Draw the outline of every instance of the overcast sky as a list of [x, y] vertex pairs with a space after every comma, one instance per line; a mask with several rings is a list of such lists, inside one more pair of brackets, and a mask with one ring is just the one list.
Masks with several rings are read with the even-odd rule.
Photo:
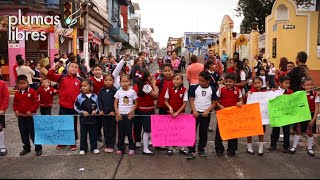
[[169, 37], [182, 37], [184, 32], [219, 32], [222, 21], [224, 15], [229, 15], [233, 19], [235, 26], [235, 31], [240, 33], [240, 25], [243, 18], [237, 17], [234, 10], [237, 6], [238, 0], [168, 0], [132, 0], [132, 2], [138, 2], [141, 10], [141, 24], [142, 28], [147, 28], [149, 27], [154, 28], [153, 38], [160, 43], [161, 48], [165, 46]]

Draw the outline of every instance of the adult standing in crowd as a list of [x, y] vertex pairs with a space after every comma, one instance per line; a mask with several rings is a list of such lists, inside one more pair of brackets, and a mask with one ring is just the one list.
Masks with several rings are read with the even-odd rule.
[[190, 95], [190, 90], [195, 86], [199, 84], [199, 80], [198, 80], [200, 72], [204, 71], [204, 65], [201, 63], [199, 63], [196, 55], [192, 55], [191, 58], [191, 65], [188, 66], [186, 72], [187, 80], [189, 83], [189, 92], [188, 92]]
[[226, 53], [225, 54], [225, 50], [222, 51], [221, 61], [224, 66], [224, 72], [227, 72], [227, 65], [228, 57]]
[[306, 53], [302, 51], [298, 53], [296, 59], [296, 64], [297, 66], [291, 71], [287, 74], [290, 78], [290, 90], [291, 88], [294, 92], [302, 90], [301, 84], [302, 78], [311, 76], [310, 75], [310, 71], [306, 64], [308, 58]]
[[31, 88], [34, 88], [33, 84], [33, 80], [32, 79], [35, 74], [35, 72], [28, 66], [23, 65], [25, 64], [25, 60], [21, 58], [21, 59], [18, 60], [18, 68], [17, 66], [16, 71], [18, 76], [21, 75], [25, 75], [27, 78], [29, 84]]

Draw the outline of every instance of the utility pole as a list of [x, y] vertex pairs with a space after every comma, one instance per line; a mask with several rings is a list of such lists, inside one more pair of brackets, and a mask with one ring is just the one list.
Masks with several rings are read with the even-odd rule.
[[84, 37], [83, 50], [85, 61], [85, 65], [86, 63], [87, 67], [91, 67], [89, 65], [89, 36], [88, 37], [89, 29], [89, 11], [88, 13], [89, 7], [89, 0], [85, 0], [86, 5], [87, 4], [86, 8], [86, 12], [87, 12], [84, 17], [84, 29], [83, 35]]

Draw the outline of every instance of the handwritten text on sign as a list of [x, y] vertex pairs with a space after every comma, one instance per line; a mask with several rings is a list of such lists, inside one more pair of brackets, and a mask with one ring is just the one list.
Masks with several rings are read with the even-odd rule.
[[152, 115], [151, 118], [152, 138], [152, 142], [154, 147], [165, 146], [193, 146], [195, 142], [195, 135], [196, 131], [195, 127], [196, 123], [195, 118], [191, 115], [180, 115], [175, 118], [174, 118], [170, 115]]
[[270, 124], [271, 127], [279, 127], [309, 120], [311, 120], [311, 116], [306, 93], [305, 91], [298, 91], [293, 94], [280, 96], [274, 99], [269, 101], [268, 106], [269, 110]]
[[247, 104], [259, 103], [260, 104], [260, 108], [262, 119], [262, 124], [264, 125], [269, 124], [268, 106], [268, 101], [277, 97], [278, 96], [282, 95], [284, 93], [280, 90], [276, 90], [278, 91], [260, 92], [255, 92], [251, 94], [248, 95]]
[[228, 140], [238, 138], [258, 135], [262, 135], [264, 133], [261, 118], [260, 110], [260, 106], [257, 102], [256, 104], [242, 105], [240, 108], [236, 107], [232, 107], [217, 111], [217, 117], [218, 125], [220, 133], [222, 140]]
[[34, 118], [35, 139], [35, 144], [58, 145], [56, 144], [65, 145], [74, 145], [75, 143], [74, 124], [74, 120], [73, 116], [68, 115], [54, 116], [36, 115], [32, 117]]

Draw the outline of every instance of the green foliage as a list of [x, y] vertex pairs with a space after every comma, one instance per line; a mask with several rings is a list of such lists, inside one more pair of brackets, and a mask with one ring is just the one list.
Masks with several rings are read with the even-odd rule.
[[[258, 29], [261, 34], [265, 32], [265, 17], [271, 14], [271, 11], [275, 0], [239, 0], [238, 5], [238, 7], [234, 10], [237, 12], [237, 16], [244, 16], [244, 18], [241, 24], [241, 27], [245, 29], [245, 32], [249, 32], [251, 29], [251, 25], [254, 21], [258, 23]], [[313, 5], [311, 0], [295, 0], [298, 6], [299, 5], [303, 5], [309, 7], [307, 6]]]

